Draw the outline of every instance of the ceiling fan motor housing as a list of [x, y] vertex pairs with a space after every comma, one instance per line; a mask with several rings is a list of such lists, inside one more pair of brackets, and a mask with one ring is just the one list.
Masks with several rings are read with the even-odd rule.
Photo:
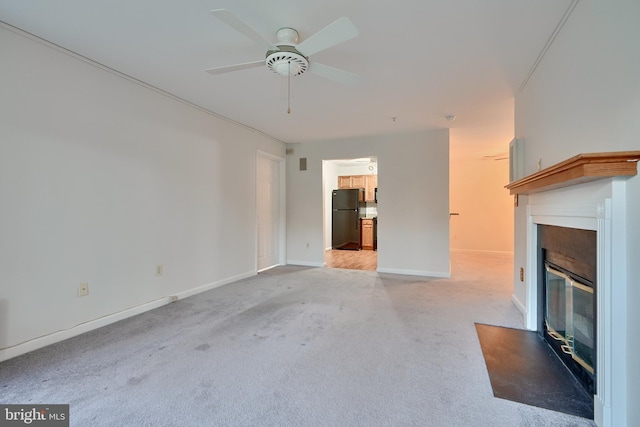
[[266, 57], [266, 64], [269, 69], [283, 76], [296, 76], [304, 73], [308, 68], [309, 63], [306, 57], [304, 56], [292, 46], [286, 45], [278, 46], [279, 50], [272, 51], [268, 51]]

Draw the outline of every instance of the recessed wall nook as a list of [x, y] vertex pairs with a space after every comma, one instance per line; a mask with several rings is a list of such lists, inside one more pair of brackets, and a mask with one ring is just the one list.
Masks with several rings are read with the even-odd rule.
[[[627, 201], [626, 180], [637, 173], [637, 163], [640, 158], [640, 151], [581, 154], [531, 175], [513, 182], [506, 186], [512, 194], [529, 195], [526, 210], [527, 224], [526, 247], [526, 301], [521, 303], [524, 307], [525, 327], [544, 335], [549, 322], [562, 329], [584, 329], [584, 313], [592, 312], [593, 331], [591, 335], [582, 337], [582, 345], [592, 339], [592, 352], [574, 347], [574, 334], [563, 330], [559, 335], [554, 326], [550, 328], [569, 359], [579, 360], [579, 365], [588, 365], [593, 374], [594, 420], [598, 426], [611, 426], [614, 412], [625, 410], [628, 403], [626, 399], [626, 326], [627, 259], [626, 207]], [[558, 282], [557, 275], [548, 276], [545, 264], [546, 243], [541, 242], [542, 228], [548, 226], [568, 230], [567, 236], [576, 236], [570, 231], [585, 230], [595, 233], [595, 265], [587, 268], [595, 270], [595, 276], [586, 281], [591, 287], [580, 286], [577, 293], [572, 290], [558, 292], [552, 304], [545, 300], [544, 279]], [[557, 309], [557, 302], [574, 294], [579, 295], [575, 301], [580, 300], [590, 291], [594, 293], [591, 301], [595, 306], [572, 315]], [[574, 274], [561, 268], [568, 278], [566, 282], [584, 282], [582, 273]], [[575, 252], [579, 262], [585, 261], [584, 252]]]

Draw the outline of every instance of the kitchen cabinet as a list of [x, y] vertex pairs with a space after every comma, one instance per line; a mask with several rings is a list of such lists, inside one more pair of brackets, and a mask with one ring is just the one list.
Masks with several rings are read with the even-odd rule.
[[365, 175], [351, 175], [347, 176], [338, 176], [338, 189], [354, 189], [365, 188], [366, 182]]
[[352, 187], [352, 176], [338, 176], [338, 189], [351, 189], [355, 187]]
[[354, 176], [351, 176], [351, 182], [352, 188], [365, 188], [365, 184], [366, 180], [364, 175], [358, 175]]
[[361, 218], [361, 245], [363, 250], [374, 250], [374, 241], [373, 222], [373, 218]]
[[365, 188], [366, 182], [366, 175], [342, 175], [338, 177], [338, 188], [342, 190], [352, 188]]
[[375, 202], [375, 190], [377, 186], [377, 175], [365, 175], [365, 202]]
[[375, 189], [377, 186], [377, 175], [349, 175], [347, 176], [338, 176], [338, 189], [344, 189], [365, 188], [365, 202], [375, 202]]

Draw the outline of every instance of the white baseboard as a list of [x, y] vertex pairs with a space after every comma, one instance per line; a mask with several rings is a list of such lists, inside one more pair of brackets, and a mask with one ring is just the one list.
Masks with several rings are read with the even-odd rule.
[[523, 315], [526, 319], [526, 309], [524, 304], [517, 298], [515, 294], [512, 294], [511, 299], [514, 304]]
[[450, 278], [451, 274], [448, 272], [438, 272], [424, 271], [414, 270], [396, 269], [378, 268], [376, 272], [383, 273], [406, 275], [419, 276], [439, 278]]
[[65, 330], [58, 331], [9, 347], [0, 350], [0, 362], [10, 359], [47, 346], [82, 334], [160, 307], [175, 301], [213, 289], [236, 281], [256, 275], [256, 272], [249, 272], [231, 277], [205, 285], [194, 288], [171, 295], [95, 319], [87, 321]]
[[171, 303], [171, 297], [164, 297], [157, 300], [153, 301], [96, 319], [85, 322], [68, 329], [59, 331], [30, 340], [14, 346], [5, 348], [0, 350], [0, 362], [65, 340], [116, 322]]
[[319, 262], [321, 263], [315, 262], [304, 261], [292, 260], [287, 260], [287, 265], [295, 265], [313, 267], [322, 267], [324, 266], [324, 262]]
[[511, 251], [497, 251], [483, 250], [461, 249], [450, 249], [450, 252], [460, 253], [477, 254], [498, 255], [502, 255], [513, 256], [515, 252]]
[[[255, 271], [251, 271], [238, 275], [234, 276], [218, 281], [198, 287], [194, 288], [184, 291], [178, 293], [174, 295], [179, 299], [183, 299], [221, 286], [241, 280], [250, 277], [254, 276], [258, 273]], [[177, 300], [174, 297], [173, 301]]]

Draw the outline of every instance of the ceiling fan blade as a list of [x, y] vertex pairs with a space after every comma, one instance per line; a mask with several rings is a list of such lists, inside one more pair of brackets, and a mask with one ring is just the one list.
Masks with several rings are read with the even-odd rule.
[[220, 74], [239, 70], [251, 68], [255, 68], [266, 65], [264, 60], [255, 61], [246, 63], [238, 64], [227, 66], [217, 67], [206, 69], [205, 71], [211, 74]]
[[501, 153], [490, 155], [484, 155], [483, 157], [486, 159], [501, 160], [510, 158], [509, 157], [509, 153], [507, 152], [503, 152]]
[[277, 47], [238, 18], [229, 11], [225, 9], [216, 9], [211, 11], [212, 14], [225, 23], [243, 34], [257, 43], [262, 45], [269, 50], [275, 50]]
[[341, 17], [296, 46], [296, 49], [307, 57], [338, 44], [353, 38], [359, 34], [358, 30], [348, 17]]
[[350, 86], [356, 86], [362, 81], [362, 77], [356, 74], [332, 67], [314, 62], [309, 62], [309, 71], [317, 75], [338, 83], [344, 84]]

